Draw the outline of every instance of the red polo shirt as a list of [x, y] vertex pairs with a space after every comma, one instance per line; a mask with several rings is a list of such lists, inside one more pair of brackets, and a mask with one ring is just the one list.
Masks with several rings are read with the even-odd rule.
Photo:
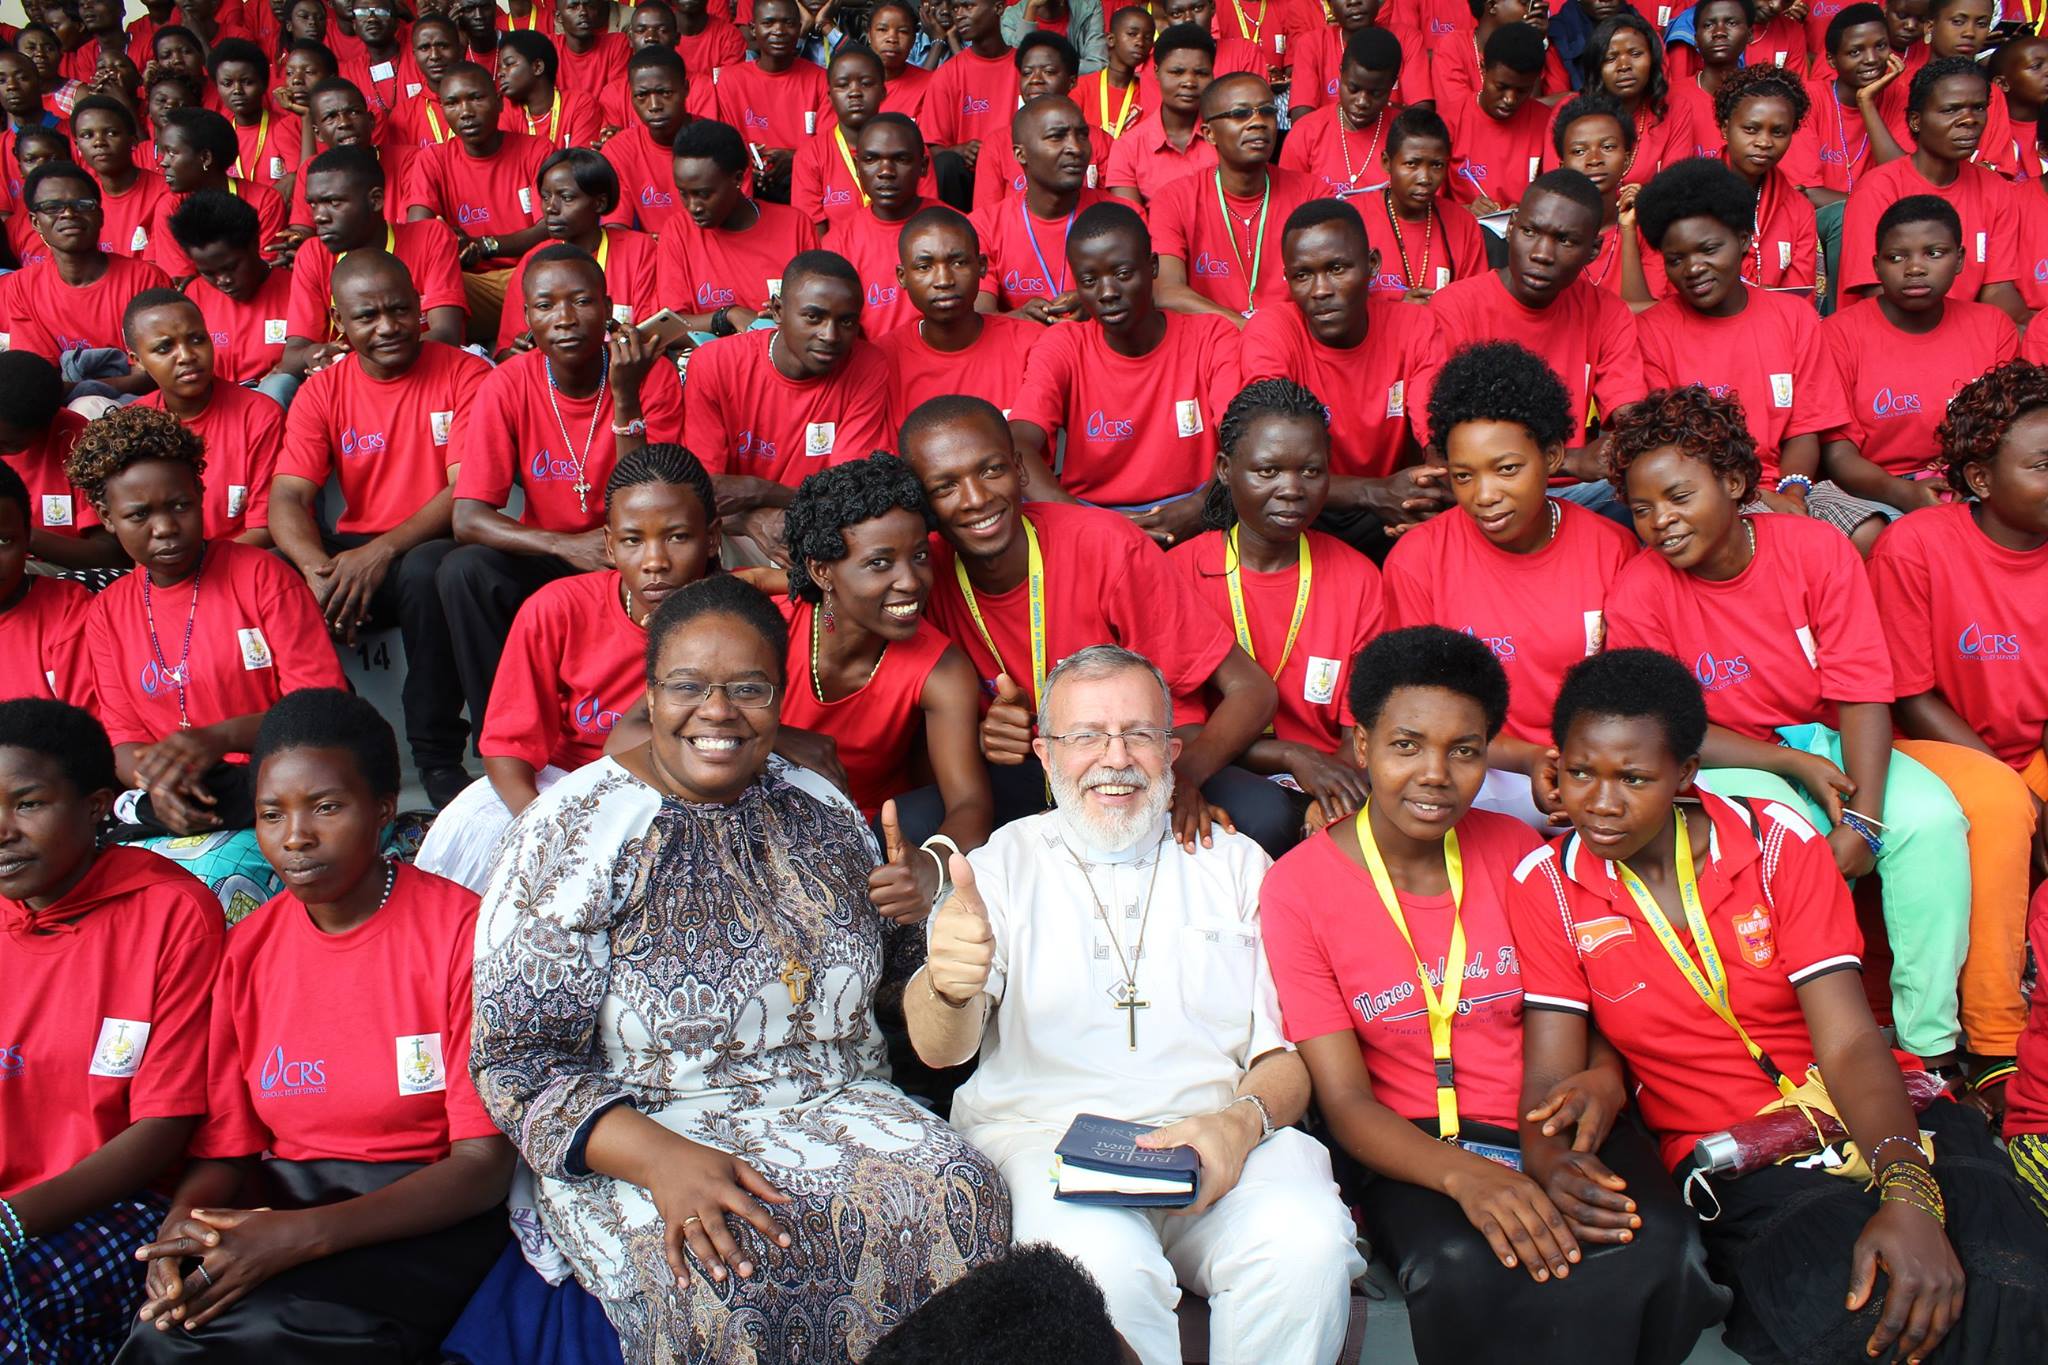
[[1207, 300], [1238, 312], [1288, 305], [1290, 297], [1282, 257], [1283, 226], [1294, 209], [1324, 193], [1320, 178], [1279, 167], [1270, 169], [1267, 192], [1248, 198], [1219, 194], [1218, 172], [1184, 176], [1164, 187], [1148, 207], [1154, 250], [1160, 255], [1178, 257], [1186, 268], [1189, 285]]
[[1440, 345], [1433, 320], [1427, 310], [1398, 301], [1367, 298], [1367, 336], [1356, 348], [1329, 347], [1312, 336], [1301, 313], [1291, 302], [1261, 309], [1242, 331], [1241, 369], [1244, 383], [1283, 376], [1301, 384], [1323, 401], [1331, 426], [1331, 474], [1383, 478], [1405, 463], [1411, 428], [1416, 446], [1427, 443], [1427, 410], [1414, 400], [1421, 391], [1421, 379], [1441, 364]]
[[1163, 311], [1167, 326], [1161, 341], [1142, 357], [1122, 356], [1111, 349], [1098, 322], [1070, 322], [1047, 328], [1033, 349], [1010, 417], [1043, 430], [1050, 459], [1056, 433], [1068, 434], [1064, 458], [1054, 469], [1062, 486], [1077, 499], [1110, 507], [1133, 507], [1179, 498], [1202, 488], [1213, 475], [1217, 423], [1239, 388], [1239, 331], [1222, 317]]
[[1149, 204], [1169, 182], [1186, 175], [1213, 169], [1217, 163], [1215, 149], [1202, 135], [1198, 124], [1184, 150], [1174, 147], [1157, 112], [1149, 115], [1117, 139], [1102, 174], [1103, 189], [1135, 188], [1141, 200]]
[[790, 207], [756, 200], [757, 218], [751, 225], [738, 231], [699, 228], [687, 214], [678, 214], [661, 234], [657, 255], [657, 281], [660, 299], [686, 312], [706, 312], [734, 304], [759, 312], [779, 289], [785, 267], [794, 256], [819, 245], [813, 223]]
[[[449, 225], [437, 218], [403, 223], [388, 229], [384, 248], [405, 265], [421, 297], [422, 313], [437, 307], [455, 307], [467, 312], [454, 234]], [[332, 324], [332, 276], [336, 258], [316, 236], [299, 246], [290, 274], [294, 282], [287, 317], [287, 334], [318, 343], [339, 338]]]
[[757, 329], [703, 344], [692, 355], [683, 442], [713, 474], [753, 475], [792, 487], [815, 470], [895, 449], [897, 436], [889, 418], [891, 383], [888, 363], [872, 344], [858, 340], [838, 371], [818, 379], [790, 380], [777, 371], [767, 353], [778, 331]]
[[276, 472], [323, 486], [331, 475], [338, 477], [346, 507], [335, 528], [349, 534], [381, 534], [403, 523], [449, 484], [448, 470], [458, 456], [457, 431], [465, 426], [476, 393], [491, 369], [486, 362], [464, 350], [429, 340], [411, 370], [391, 381], [377, 381], [362, 370], [359, 359], [351, 354], [309, 377], [295, 398], [287, 417], [284, 449]]
[[231, 383], [255, 382], [276, 368], [288, 336], [289, 307], [294, 285], [292, 269], [271, 268], [253, 299], [233, 300], [202, 279], [196, 277], [185, 285], [186, 294], [200, 308], [202, 319], [214, 340], [216, 376]]
[[1846, 402], [1843, 421], [1835, 434], [1854, 443], [1865, 458], [1896, 475], [1912, 475], [1942, 458], [1937, 428], [1961, 386], [2019, 353], [2019, 332], [2004, 311], [1953, 292], [1944, 302], [1941, 320], [1932, 331], [1917, 336], [1891, 325], [1876, 298], [1846, 304], [1820, 326], [1821, 335], [1831, 355]]
[[[182, 423], [204, 441], [207, 464], [203, 480], [204, 528], [208, 540], [238, 537], [248, 530], [267, 528], [270, 487], [283, 442], [285, 411], [272, 398], [228, 381], [216, 374], [208, 403], [198, 415]], [[140, 399], [138, 405], [164, 411], [163, 394], [159, 390]]]
[[517, 611], [496, 674], [478, 746], [481, 755], [517, 759], [537, 770], [551, 765], [570, 772], [603, 756], [605, 744], [615, 723], [645, 697], [647, 635], [624, 611], [618, 570], [604, 570], [558, 579], [535, 592]]
[[1007, 414], [1013, 405], [1031, 349], [1045, 330], [1040, 324], [997, 314], [982, 314], [980, 334], [974, 344], [959, 352], [940, 352], [926, 343], [921, 332], [921, 320], [910, 321], [875, 339], [875, 345], [889, 364], [891, 377], [889, 429], [895, 431], [915, 408], [932, 397], [950, 394], [966, 394], [986, 399]]

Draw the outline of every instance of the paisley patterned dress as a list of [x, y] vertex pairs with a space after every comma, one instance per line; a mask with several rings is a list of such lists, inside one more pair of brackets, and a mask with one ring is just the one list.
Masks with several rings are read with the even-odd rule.
[[[536, 1172], [540, 1221], [618, 1328], [627, 1361], [716, 1365], [854, 1361], [936, 1290], [1007, 1247], [1010, 1225], [1006, 1186], [986, 1157], [883, 1080], [871, 998], [881, 969], [881, 924], [865, 893], [871, 857], [855, 812], [825, 804], [770, 773], [729, 806], [690, 805], [666, 798], [607, 758], [565, 777], [527, 808], [501, 848], [484, 891], [478, 929], [472, 1067], [480, 1097]], [[734, 1219], [729, 1223], [755, 1275], [716, 1283], [693, 1264], [689, 1286], [678, 1289], [663, 1257], [663, 1222], [645, 1188], [588, 1171], [581, 1150], [596, 1116], [624, 1101], [689, 1139], [742, 1156], [794, 1202], [772, 1208], [794, 1241], [783, 1251]]]

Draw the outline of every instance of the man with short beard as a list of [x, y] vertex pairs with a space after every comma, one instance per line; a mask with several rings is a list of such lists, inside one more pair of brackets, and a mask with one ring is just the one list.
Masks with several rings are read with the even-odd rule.
[[[1000, 1166], [1010, 1190], [1016, 1241], [1049, 1242], [1081, 1261], [1101, 1284], [1117, 1329], [1145, 1365], [1179, 1362], [1178, 1286], [1211, 1299], [1210, 1338], [1217, 1359], [1330, 1363], [1345, 1335], [1349, 1282], [1364, 1271], [1324, 1148], [1290, 1125], [1306, 1108], [1307, 1070], [1285, 1040], [1261, 944], [1256, 895], [1269, 860], [1250, 839], [1230, 831], [1178, 852], [1167, 818], [1179, 744], [1164, 676], [1143, 656], [1116, 645], [1094, 645], [1065, 658], [1045, 679], [1035, 748], [1053, 789], [1054, 809], [1004, 826], [973, 855], [949, 860], [953, 891], [930, 920], [928, 963], [904, 991], [907, 1028], [920, 1058], [934, 1067], [981, 1059], [954, 1099], [951, 1122]], [[1046, 1175], [1065, 1130], [1083, 1112], [1153, 1126], [1142, 1148], [1191, 1147], [1201, 1156], [1196, 1199], [1181, 1215], [1057, 1200]]]

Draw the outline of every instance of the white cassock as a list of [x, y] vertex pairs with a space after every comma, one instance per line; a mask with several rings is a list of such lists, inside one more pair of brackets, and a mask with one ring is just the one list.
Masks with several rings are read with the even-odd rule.
[[[1011, 1191], [1016, 1242], [1049, 1241], [1081, 1261], [1102, 1286], [1116, 1326], [1146, 1365], [1177, 1365], [1181, 1358], [1175, 1311], [1182, 1284], [1210, 1301], [1211, 1360], [1218, 1365], [1328, 1365], [1340, 1352], [1348, 1317], [1349, 1285], [1365, 1268], [1324, 1147], [1299, 1130], [1281, 1129], [1251, 1153], [1238, 1184], [1203, 1215], [1062, 1203], [1053, 1198], [1053, 1149], [1078, 1112], [1161, 1125], [1228, 1105], [1253, 1061], [1288, 1046], [1257, 923], [1258, 890], [1270, 860], [1250, 838], [1217, 830], [1214, 846], [1190, 854], [1150, 834], [1121, 854], [1086, 847], [1052, 811], [1004, 826], [970, 858], [996, 944], [987, 990], [995, 1000], [974, 1074], [955, 1096], [951, 1122], [1000, 1166]], [[1093, 886], [1127, 955], [1138, 946], [1135, 997], [1144, 1008], [1122, 1010], [1126, 975], [1089, 892]]]

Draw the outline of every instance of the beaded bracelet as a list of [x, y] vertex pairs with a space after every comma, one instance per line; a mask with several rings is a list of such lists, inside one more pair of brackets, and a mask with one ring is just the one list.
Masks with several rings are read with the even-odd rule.
[[1879, 1169], [1881, 1165], [1878, 1159], [1880, 1155], [1888, 1145], [1895, 1143], [1903, 1144], [1915, 1155], [1924, 1156], [1924, 1152], [1914, 1139], [1901, 1134], [1894, 1134], [1879, 1141], [1868, 1154], [1868, 1160], [1873, 1169]]
[[1883, 842], [1874, 823], [1867, 817], [1845, 808], [1840, 823], [1854, 832], [1865, 842], [1874, 857], [1883, 853]]
[[24, 1227], [9, 1201], [0, 1198], [0, 1217], [4, 1217], [4, 1222], [0, 1222], [0, 1252], [9, 1256], [27, 1248], [28, 1242]]
[[1945, 1226], [1946, 1220], [1945, 1202], [1938, 1184], [1930, 1169], [1912, 1161], [1901, 1159], [1885, 1167], [1877, 1179], [1880, 1202], [1900, 1202], [1922, 1210]]

